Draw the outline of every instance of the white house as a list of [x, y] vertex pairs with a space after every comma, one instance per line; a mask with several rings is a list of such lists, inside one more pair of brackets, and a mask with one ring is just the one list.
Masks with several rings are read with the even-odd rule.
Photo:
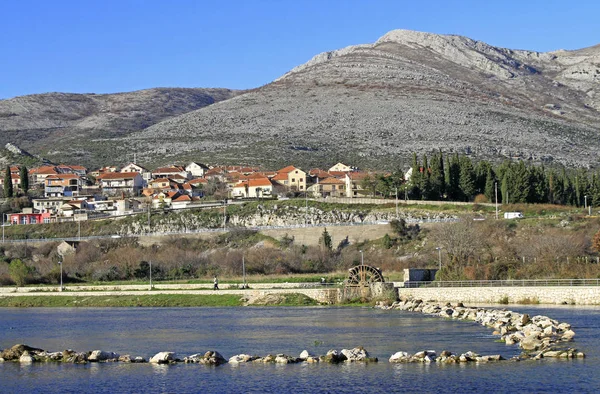
[[196, 178], [200, 178], [204, 177], [204, 175], [209, 169], [206, 165], [197, 163], [195, 162], [190, 162], [185, 168], [185, 169], [192, 177]]
[[137, 172], [129, 172], [125, 173], [119, 172], [107, 173], [100, 175], [97, 179], [98, 184], [106, 195], [117, 195], [122, 193], [128, 195], [137, 195], [143, 187], [143, 181], [141, 175]]

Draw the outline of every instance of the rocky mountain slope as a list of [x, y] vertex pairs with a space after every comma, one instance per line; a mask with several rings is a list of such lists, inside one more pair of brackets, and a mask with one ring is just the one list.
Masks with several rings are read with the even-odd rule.
[[133, 153], [121, 158], [115, 155], [114, 146], [109, 142], [118, 137], [126, 138], [130, 133], [141, 130], [161, 121], [235, 96], [238, 92], [226, 89], [203, 89], [158, 88], [132, 92], [115, 94], [82, 94], [52, 93], [23, 96], [0, 101], [0, 146], [4, 146], [8, 141], [51, 160], [90, 165], [105, 165], [116, 160], [120, 162], [132, 159]]
[[402, 163], [406, 165], [413, 150], [420, 153], [441, 149], [445, 152], [470, 153], [478, 157], [496, 159], [509, 157], [576, 165], [597, 165], [600, 144], [600, 46], [573, 51], [560, 51], [545, 53], [499, 48], [464, 37], [397, 30], [388, 33], [372, 44], [360, 45], [320, 54], [305, 64], [297, 67], [272, 83], [228, 100], [167, 120], [132, 134], [122, 141], [150, 158], [159, 155], [168, 161], [188, 155], [209, 160], [274, 166], [291, 162], [303, 166], [324, 165], [340, 160], [363, 166], [392, 167]]

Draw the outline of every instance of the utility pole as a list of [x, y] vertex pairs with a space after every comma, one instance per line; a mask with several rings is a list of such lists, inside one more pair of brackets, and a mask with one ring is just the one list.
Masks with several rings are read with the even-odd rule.
[[227, 202], [228, 201], [224, 200], [224, 208], [223, 225], [223, 230], [226, 231], [226, 216]]
[[150, 234], [151, 222], [151, 217], [150, 219], [151, 213], [151, 202], [152, 201], [148, 202], [148, 210], [147, 215], [148, 227], [148, 231]]
[[305, 188], [305, 216], [304, 227], [307, 227], [307, 218], [308, 214], [307, 197], [307, 192]]
[[498, 219], [498, 195], [497, 182], [495, 182], [495, 211], [496, 209], [495, 217], [497, 221]]
[[243, 277], [243, 288], [245, 289], [247, 288], [246, 279], [245, 261], [245, 255], [243, 255], [242, 258]]
[[149, 289], [152, 290], [152, 263], [150, 259], [149, 264]]
[[81, 220], [78, 220], [78, 239], [80, 242], [81, 238]]
[[63, 290], [63, 272], [62, 261], [59, 261], [58, 263], [60, 267], [60, 287], [59, 291], [62, 292]]
[[441, 283], [442, 279], [442, 266], [441, 251], [442, 247], [436, 247], [436, 248], [438, 251], [439, 269], [439, 280]]

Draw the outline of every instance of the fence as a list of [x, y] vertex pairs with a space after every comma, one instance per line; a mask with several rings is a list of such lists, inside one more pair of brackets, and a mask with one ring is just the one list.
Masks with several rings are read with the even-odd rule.
[[404, 282], [400, 287], [408, 288], [445, 287], [526, 287], [555, 286], [564, 286], [568, 287], [583, 286], [600, 286], [600, 279], [539, 279], [531, 280], [485, 280], [463, 281], [443, 281], [421, 282]]

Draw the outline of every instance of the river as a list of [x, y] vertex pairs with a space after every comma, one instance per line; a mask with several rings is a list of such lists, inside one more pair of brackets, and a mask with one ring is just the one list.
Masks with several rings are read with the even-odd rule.
[[453, 365], [389, 364], [388, 357], [398, 351], [415, 352], [428, 349], [461, 353], [471, 350], [481, 354], [501, 354], [507, 359], [520, 352], [516, 347], [497, 342], [489, 329], [472, 322], [456, 321], [396, 310], [384, 311], [368, 308], [328, 307], [160, 308], [112, 308], [0, 309], [0, 349], [20, 343], [53, 351], [69, 348], [79, 351], [99, 349], [148, 358], [160, 351], [175, 351], [180, 357], [216, 349], [226, 358], [242, 353], [261, 355], [281, 353], [297, 356], [305, 349], [314, 354], [324, 354], [329, 350], [363, 346], [381, 362], [368, 364], [303, 364], [280, 365], [247, 364], [210, 367], [194, 364], [161, 365], [110, 363], [77, 365], [56, 363], [36, 363], [28, 365], [10, 362], [0, 363], [0, 391], [5, 393], [112, 392], [176, 392], [181, 393], [204, 392], [421, 392], [597, 392], [600, 388], [600, 308], [568, 307], [515, 306], [510, 309], [531, 314], [540, 314], [571, 323], [577, 335], [572, 345], [589, 355], [583, 360], [550, 360]]

